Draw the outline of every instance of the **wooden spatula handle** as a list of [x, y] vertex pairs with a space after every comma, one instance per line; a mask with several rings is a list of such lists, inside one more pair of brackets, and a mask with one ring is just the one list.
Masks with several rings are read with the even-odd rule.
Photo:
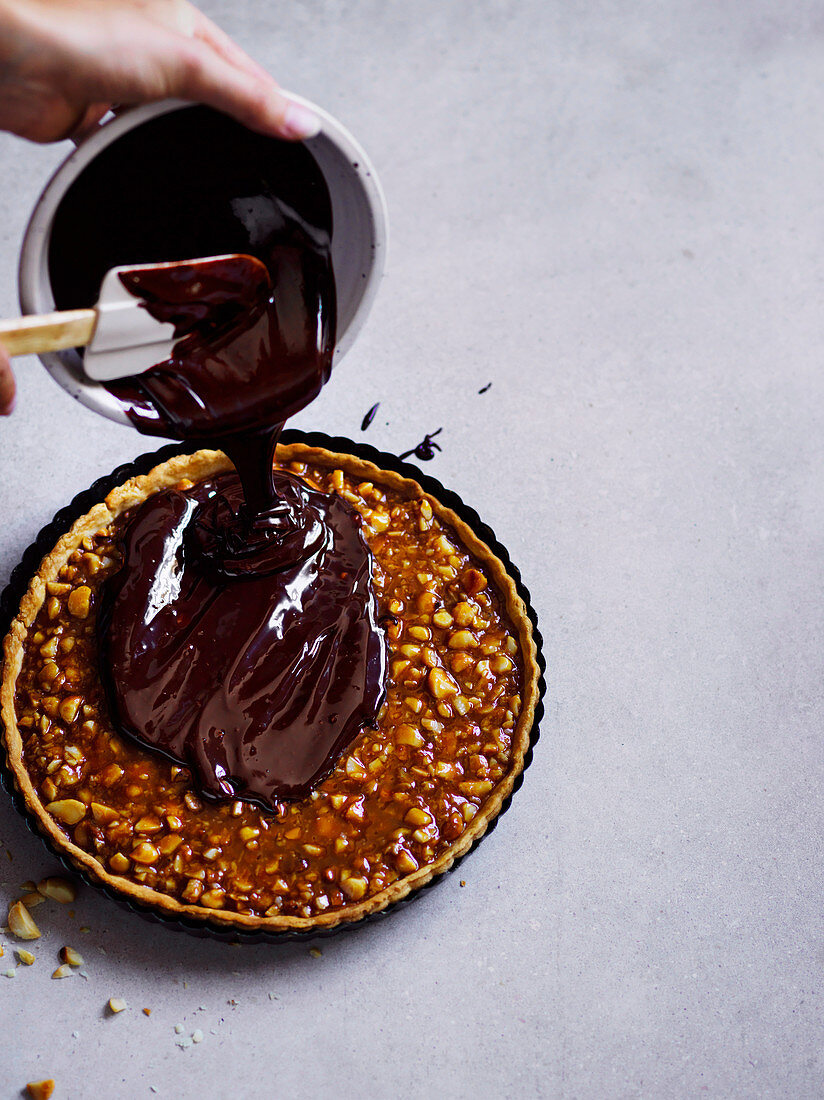
[[96, 327], [97, 315], [95, 309], [77, 309], [40, 315], [28, 316], [0, 322], [0, 342], [10, 356], [61, 350], [88, 345]]

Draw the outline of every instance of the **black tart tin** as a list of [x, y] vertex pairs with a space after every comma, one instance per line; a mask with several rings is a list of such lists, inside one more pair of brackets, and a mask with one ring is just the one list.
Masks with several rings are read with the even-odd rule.
[[[439, 481], [395, 456], [342, 437], [330, 437], [322, 433], [287, 429], [282, 434], [281, 443], [299, 443], [361, 458], [413, 480], [461, 518], [503, 563], [527, 609], [536, 645], [539, 670], [538, 699], [523, 769], [496, 816], [468, 851], [444, 871], [402, 899], [356, 921], [343, 921], [332, 928], [301, 930], [229, 929], [208, 921], [167, 914], [123, 896], [94, 880], [88, 873], [76, 867], [41, 830], [37, 817], [28, 810], [10, 769], [4, 747], [0, 753], [0, 779], [26, 824], [67, 870], [100, 893], [143, 918], [200, 937], [208, 937], [230, 942], [282, 942], [322, 938], [379, 921], [411, 902], [457, 868], [494, 829], [511, 802], [512, 796], [521, 787], [525, 770], [530, 765], [544, 711], [546, 663], [542, 652], [542, 640], [530, 595], [508, 553], [489, 526], [453, 492], [444, 488]], [[103, 500], [112, 489], [135, 476], [147, 473], [155, 466], [178, 454], [194, 453], [199, 447], [173, 444], [142, 455], [101, 478], [60, 510], [27, 549], [0, 596], [0, 640], [7, 635], [30, 581], [44, 557], [79, 517]]]

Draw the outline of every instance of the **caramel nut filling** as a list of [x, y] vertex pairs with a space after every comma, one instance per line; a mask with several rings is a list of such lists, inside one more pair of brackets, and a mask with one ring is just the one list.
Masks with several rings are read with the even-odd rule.
[[316, 488], [342, 495], [359, 513], [375, 560], [374, 583], [381, 613], [388, 619], [389, 670], [387, 698], [376, 729], [366, 729], [343, 755], [330, 775], [303, 800], [281, 805], [273, 815], [243, 801], [219, 805], [201, 799], [187, 771], [117, 735], [110, 726], [98, 672], [96, 620], [101, 585], [121, 564], [121, 536], [130, 514], [124, 513], [72, 551], [53, 582], [26, 638], [22, 668], [16, 683], [15, 711], [23, 743], [23, 762], [44, 807], [65, 835], [114, 874], [187, 904], [253, 916], [314, 917], [370, 898], [398, 880], [437, 860], [463, 833], [510, 767], [513, 732], [522, 704], [524, 670], [518, 639], [488, 574], [433, 512], [429, 501], [323, 466], [295, 462], [283, 465]]

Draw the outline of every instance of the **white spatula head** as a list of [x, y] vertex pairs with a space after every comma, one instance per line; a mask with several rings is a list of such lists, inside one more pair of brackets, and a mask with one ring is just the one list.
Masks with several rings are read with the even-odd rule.
[[141, 272], [173, 271], [178, 287], [191, 280], [188, 291], [191, 300], [197, 300], [199, 274], [205, 266], [218, 264], [231, 267], [235, 260], [239, 271], [248, 272], [250, 263], [268, 278], [264, 265], [249, 256], [235, 255], [222, 255], [161, 264], [126, 265], [110, 269], [104, 276], [96, 309], [98, 316], [95, 331], [84, 355], [84, 369], [89, 378], [99, 382], [108, 382], [139, 374], [172, 357], [176, 341], [174, 324], [155, 319], [142, 303], [142, 298], [128, 290], [121, 277]]

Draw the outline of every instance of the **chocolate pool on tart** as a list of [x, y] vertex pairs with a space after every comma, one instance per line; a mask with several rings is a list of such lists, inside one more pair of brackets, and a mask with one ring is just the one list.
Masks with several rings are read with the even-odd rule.
[[[5, 749], [14, 784], [50, 845], [99, 885], [162, 916], [182, 918], [220, 931], [313, 932], [376, 913], [427, 884], [467, 852], [498, 815], [523, 769], [540, 690], [536, 645], [528, 612], [505, 566], [460, 517], [411, 480], [362, 459], [300, 444], [279, 445], [275, 465], [315, 490], [336, 495], [360, 514], [362, 533], [373, 557], [371, 584], [386, 643], [386, 693], [374, 725], [363, 723], [306, 788], [266, 800], [258, 791], [215, 798], [214, 775], [126, 735], [111, 716], [112, 700], [101, 675], [100, 624], [123, 561], [128, 532], [145, 501], [159, 493], [196, 494], [200, 485], [235, 476], [230, 462], [220, 450], [177, 456], [112, 490], [60, 539], [30, 582], [5, 641], [1, 696]], [[225, 643], [216, 630], [216, 651]]]

